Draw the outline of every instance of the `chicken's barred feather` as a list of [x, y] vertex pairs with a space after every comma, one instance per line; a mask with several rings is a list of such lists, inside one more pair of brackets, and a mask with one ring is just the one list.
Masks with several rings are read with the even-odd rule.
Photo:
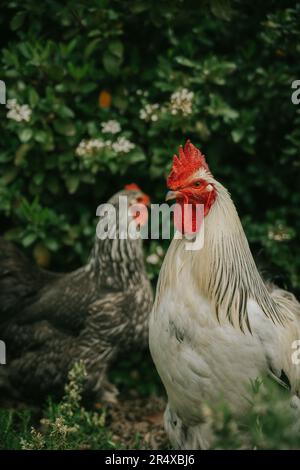
[[[142, 348], [146, 346], [148, 334], [148, 317], [152, 303], [152, 289], [145, 270], [141, 240], [120, 240], [117, 235], [115, 240], [100, 240], [96, 237], [93, 249], [87, 264], [73, 272], [65, 274], [56, 274], [45, 271], [32, 264], [17, 248], [7, 241], [0, 239], [0, 338], [6, 342], [7, 352], [7, 363], [4, 374], [0, 376], [0, 396], [7, 392], [12, 396], [16, 395], [23, 400], [43, 400], [47, 395], [60, 396], [63, 392], [68, 373], [74, 363], [83, 358], [88, 373], [84, 392], [85, 396], [101, 399], [108, 394], [112, 399], [114, 387], [110, 385], [106, 378], [108, 368], [117, 355], [133, 348]], [[138, 199], [146, 197], [136, 185], [113, 196], [109, 202], [116, 206], [118, 222], [119, 196], [128, 196], [128, 207]]]

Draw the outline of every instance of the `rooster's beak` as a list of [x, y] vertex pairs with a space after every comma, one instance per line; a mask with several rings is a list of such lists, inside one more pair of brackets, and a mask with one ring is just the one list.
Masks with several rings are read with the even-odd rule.
[[173, 200], [177, 198], [179, 195], [180, 194], [179, 191], [168, 191], [165, 198], [165, 201]]

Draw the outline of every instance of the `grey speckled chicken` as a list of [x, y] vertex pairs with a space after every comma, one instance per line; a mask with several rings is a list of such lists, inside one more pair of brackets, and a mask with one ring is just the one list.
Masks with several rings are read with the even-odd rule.
[[[88, 374], [85, 386], [85, 397], [102, 400], [113, 400], [117, 390], [107, 381], [106, 374], [109, 366], [119, 353], [123, 353], [137, 347], [146, 347], [148, 339], [148, 318], [152, 305], [152, 291], [144, 266], [142, 244], [142, 240], [122, 239], [117, 238], [101, 240], [97, 237], [88, 262], [85, 266], [67, 274], [56, 274], [45, 271], [30, 263], [15, 246], [4, 240], [0, 239], [0, 339], [5, 341], [7, 350], [7, 365], [0, 367], [0, 397], [7, 393], [11, 396], [24, 399], [39, 400], [49, 395], [60, 396], [63, 390], [68, 373], [74, 362], [84, 360]], [[135, 185], [130, 185], [108, 200], [116, 207], [117, 221], [125, 217], [125, 212], [129, 213], [129, 223], [144, 224], [143, 220], [134, 216], [130, 211], [136, 203], [147, 203], [150, 199]], [[99, 219], [97, 229], [106, 231], [108, 216]], [[127, 196], [127, 201], [123, 210], [118, 207], [119, 196]], [[109, 229], [119, 231], [119, 222]]]

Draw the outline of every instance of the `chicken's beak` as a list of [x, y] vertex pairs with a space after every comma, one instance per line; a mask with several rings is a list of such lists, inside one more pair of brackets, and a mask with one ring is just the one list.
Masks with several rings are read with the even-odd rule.
[[177, 198], [180, 194], [180, 192], [178, 191], [168, 191], [165, 198], [165, 201], [173, 200]]

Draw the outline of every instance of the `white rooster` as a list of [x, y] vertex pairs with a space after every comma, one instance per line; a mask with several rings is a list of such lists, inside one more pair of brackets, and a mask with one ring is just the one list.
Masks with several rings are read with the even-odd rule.
[[[300, 339], [300, 305], [294, 296], [290, 293], [265, 284], [260, 275], [254, 261], [238, 215], [228, 192], [212, 175], [203, 155], [188, 141], [174, 158], [172, 169], [168, 179], [168, 186], [171, 190], [167, 195], [167, 200], [174, 199], [182, 207], [184, 223], [175, 211], [174, 225], [183, 233], [182, 239], [173, 239], [165, 258], [160, 274], [155, 302], [150, 321], [150, 350], [157, 369], [167, 391], [168, 403], [165, 413], [165, 427], [172, 444], [177, 449], [204, 449], [210, 446], [210, 433], [203, 411], [205, 403], [212, 404], [224, 401], [237, 416], [243, 414], [249, 405], [250, 382], [268, 373], [282, 385], [288, 386], [291, 390], [293, 404], [297, 404], [300, 387], [300, 367], [292, 359], [296, 340]], [[199, 250], [186, 250], [186, 236], [190, 240], [195, 228], [195, 210], [191, 211], [192, 221], [184, 215], [185, 204], [204, 204], [204, 247]]]

